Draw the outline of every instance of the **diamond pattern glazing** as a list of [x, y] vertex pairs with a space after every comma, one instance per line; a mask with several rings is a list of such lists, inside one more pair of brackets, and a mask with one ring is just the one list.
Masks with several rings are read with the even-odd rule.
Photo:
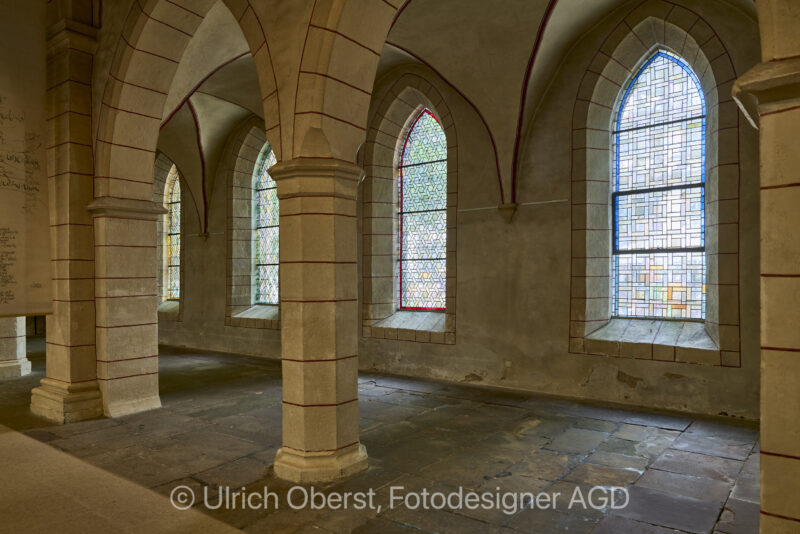
[[416, 118], [404, 142], [399, 171], [399, 234], [400, 252], [399, 257], [400, 309], [445, 310], [446, 304], [447, 173], [447, 146], [445, 134], [438, 121], [430, 111], [425, 109]]
[[276, 184], [269, 174], [268, 169], [278, 162], [269, 144], [265, 144], [257, 163], [253, 179], [253, 250], [254, 266], [253, 273], [254, 279], [253, 300], [255, 304], [277, 305], [279, 301], [279, 203], [276, 190]]

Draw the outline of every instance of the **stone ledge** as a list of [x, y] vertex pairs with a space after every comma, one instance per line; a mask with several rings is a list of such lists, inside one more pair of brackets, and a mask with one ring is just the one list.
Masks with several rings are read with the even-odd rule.
[[165, 300], [158, 305], [158, 321], [175, 322], [180, 320], [180, 301], [176, 300]]
[[645, 319], [635, 319], [613, 318], [605, 326], [583, 338], [582, 349], [578, 351], [591, 354], [663, 361], [671, 361], [720, 366], [721, 362], [721, 353], [719, 348], [706, 331], [704, 322]]
[[394, 314], [372, 325], [363, 327], [363, 337], [443, 344], [455, 344], [455, 332], [448, 328], [447, 314], [444, 312], [424, 311], [398, 310]]
[[236, 327], [268, 329], [280, 330], [280, 307], [276, 305], [268, 305], [256, 304], [231, 314], [226, 320], [226, 325]]

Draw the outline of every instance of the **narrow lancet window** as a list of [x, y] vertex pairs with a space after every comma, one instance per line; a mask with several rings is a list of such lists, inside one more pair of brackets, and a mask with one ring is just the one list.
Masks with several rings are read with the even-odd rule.
[[415, 310], [446, 310], [447, 198], [447, 144], [444, 132], [437, 119], [430, 110], [424, 109], [414, 120], [403, 143], [399, 163], [398, 199], [399, 225], [399, 256], [398, 267], [400, 309]]
[[164, 296], [165, 300], [180, 300], [181, 220], [181, 191], [180, 178], [176, 166], [173, 165], [167, 177], [165, 191], [166, 225], [166, 231], [164, 235]]
[[705, 147], [706, 112], [704, 96], [697, 76], [682, 58], [666, 50], [659, 50], [647, 60], [624, 89], [612, 131], [613, 154], [612, 207], [613, 220], [612, 253], [612, 314], [619, 317], [697, 319], [705, 319], [706, 273], [705, 244]]
[[274, 165], [277, 161], [272, 149], [267, 142], [262, 150], [255, 167], [253, 178], [253, 241], [252, 246], [254, 262], [253, 269], [253, 304], [278, 305], [279, 301], [279, 203], [276, 190], [276, 184], [269, 174], [268, 169]]

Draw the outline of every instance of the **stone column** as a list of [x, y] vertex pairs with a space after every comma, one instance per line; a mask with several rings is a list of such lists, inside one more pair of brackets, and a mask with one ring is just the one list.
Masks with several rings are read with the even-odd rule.
[[29, 374], [31, 370], [31, 365], [26, 356], [26, 322], [25, 317], [18, 317], [14, 318], [0, 318], [0, 378], [18, 377]]
[[277, 184], [277, 192], [280, 202], [280, 290], [283, 385], [283, 445], [276, 455], [274, 469], [279, 477], [296, 482], [327, 482], [367, 468], [367, 453], [358, 436], [357, 248], [356, 207], [357, 185], [363, 171], [353, 164], [331, 159], [299, 158], [274, 165], [269, 172]]
[[93, 218], [96, 244], [95, 279], [97, 359], [97, 374], [103, 399], [103, 413], [110, 418], [160, 407], [158, 368], [158, 303], [156, 267], [157, 244], [156, 229], [158, 217], [166, 210], [149, 200], [127, 199], [105, 196], [94, 200], [89, 206]]
[[[792, 18], [789, 7], [777, 1], [759, 6], [765, 60], [738, 79], [734, 87], [734, 95], [743, 110], [760, 129], [761, 201], [760, 205], [761, 265], [761, 504], [760, 531], [764, 533], [797, 532], [800, 527], [800, 427], [800, 290], [800, 110], [800, 40], [795, 39], [796, 48], [776, 56], [766, 54], [772, 37], [764, 30], [763, 25], [785, 24], [789, 34], [796, 36], [797, 18]], [[780, 40], [780, 45], [791, 44], [791, 39]]]
[[31, 412], [60, 424], [96, 417], [102, 414], [101, 397], [97, 382], [95, 349], [94, 254], [92, 220], [86, 207], [93, 197], [93, 165], [91, 120], [92, 68], [97, 31], [91, 26], [73, 21], [62, 21], [49, 30], [47, 58], [48, 78], [48, 118], [47, 163], [48, 171], [54, 304], [54, 313], [47, 318], [46, 378], [32, 391]]

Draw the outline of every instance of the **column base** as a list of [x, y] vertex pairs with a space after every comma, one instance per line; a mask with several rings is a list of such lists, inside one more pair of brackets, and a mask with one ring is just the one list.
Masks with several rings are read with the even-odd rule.
[[343, 478], [364, 470], [368, 468], [368, 458], [365, 446], [359, 443], [355, 446], [333, 453], [304, 453], [283, 447], [277, 452], [274, 464], [274, 470], [277, 477], [290, 481], [300, 483], [328, 482]]
[[151, 410], [161, 408], [160, 396], [156, 395], [151, 397], [146, 398], [107, 404], [104, 409], [104, 416], [113, 418]]
[[31, 370], [31, 363], [26, 357], [21, 359], [18, 359], [0, 362], [0, 379], [24, 376], [30, 374]]
[[41, 386], [33, 389], [31, 393], [31, 412], [35, 415], [60, 424], [69, 423], [101, 417], [103, 413], [102, 397], [96, 381], [73, 384], [62, 383], [45, 377], [41, 382]]

